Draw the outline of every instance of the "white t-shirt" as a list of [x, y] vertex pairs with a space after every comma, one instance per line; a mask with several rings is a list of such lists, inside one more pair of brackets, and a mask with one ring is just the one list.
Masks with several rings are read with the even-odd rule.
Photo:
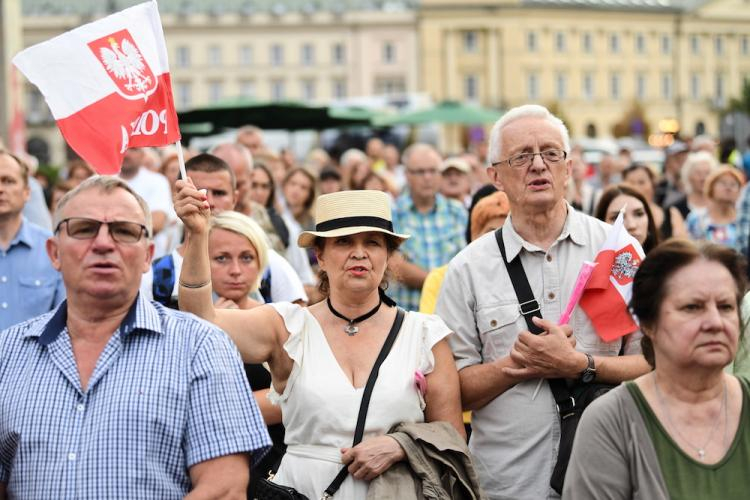
[[[167, 179], [163, 175], [151, 171], [144, 167], [140, 167], [137, 174], [131, 179], [122, 179], [144, 199], [152, 212], [161, 212], [166, 215], [165, 228], [172, 227], [177, 218], [176, 214], [173, 208], [171, 189]], [[169, 253], [172, 244], [170, 234], [163, 234], [159, 233], [154, 236], [155, 251], [154, 258], [160, 257]]]

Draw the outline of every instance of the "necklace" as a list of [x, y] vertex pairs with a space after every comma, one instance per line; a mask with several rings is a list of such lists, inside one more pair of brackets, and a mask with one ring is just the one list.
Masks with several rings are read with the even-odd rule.
[[[668, 407], [656, 381], [656, 373], [653, 377], [653, 382], [657, 398], [663, 409], [669, 425], [681, 440], [695, 450], [698, 456], [699, 460], [703, 461], [705, 457], [705, 449], [711, 441], [715, 432], [722, 418], [716, 418], [713, 426], [705, 442], [702, 446], [698, 447], [693, 444], [684, 437], [672, 420]], [[726, 380], [723, 380], [723, 393], [721, 406], [719, 410], [720, 416], [723, 410], [725, 416], [724, 421], [725, 423], [724, 436], [722, 444], [726, 444], [728, 411], [727, 408], [727, 389]]]
[[358, 333], [359, 329], [356, 323], [359, 323], [368, 319], [378, 311], [383, 301], [381, 296], [379, 302], [373, 309], [362, 315], [352, 319], [346, 317], [335, 309], [332, 304], [329, 296], [326, 300], [329, 309], [335, 316], [348, 322], [344, 329], [348, 336], [353, 336]]

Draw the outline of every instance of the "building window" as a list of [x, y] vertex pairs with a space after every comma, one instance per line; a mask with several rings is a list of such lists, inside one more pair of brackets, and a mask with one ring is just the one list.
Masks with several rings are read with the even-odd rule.
[[619, 73], [612, 73], [610, 76], [610, 95], [611, 99], [615, 100], [619, 100], [621, 96], [621, 86], [620, 81], [621, 77]]
[[306, 80], [302, 80], [301, 85], [301, 92], [302, 100], [306, 102], [313, 101], [316, 99], [316, 94], [315, 81], [310, 79]]
[[671, 54], [671, 37], [668, 35], [662, 35], [660, 44], [661, 48], [661, 52], [663, 55], [667, 55]]
[[470, 101], [479, 101], [479, 90], [478, 77], [475, 75], [467, 75], [464, 80], [464, 96], [465, 100]]
[[345, 47], [343, 43], [335, 43], [332, 48], [332, 58], [333, 64], [337, 65], [341, 65], [345, 64], [346, 60], [345, 53]]
[[334, 99], [345, 99], [347, 96], [347, 85], [345, 79], [335, 79], [333, 82], [333, 92], [332, 92]]
[[273, 44], [270, 48], [270, 62], [271, 66], [282, 66], [284, 63], [284, 54], [283, 47], [278, 44]]
[[213, 67], [220, 66], [222, 57], [221, 56], [221, 47], [214, 45], [208, 47], [207, 51], [207, 55], [208, 65]]
[[717, 103], [722, 107], [725, 99], [725, 78], [723, 73], [717, 73], [715, 79], [715, 96]]
[[556, 96], [557, 100], [562, 101], [567, 98], [567, 75], [564, 73], [556, 73]]
[[724, 40], [722, 36], [718, 35], [714, 38], [714, 44], [715, 54], [718, 55], [723, 55], [724, 51]]
[[529, 73], [527, 81], [527, 96], [530, 101], [534, 101], [538, 100], [539, 96], [539, 88], [538, 75], [535, 73]]
[[239, 91], [240, 97], [246, 99], [256, 99], [256, 86], [255, 81], [251, 80], [240, 80]]
[[743, 35], [740, 39], [740, 53], [743, 55], [749, 55], [750, 53], [750, 39], [747, 35]]
[[582, 93], [585, 100], [590, 101], [594, 99], [595, 92], [594, 85], [594, 76], [592, 72], [587, 72], [583, 74], [582, 89]]
[[620, 51], [620, 39], [619, 34], [611, 34], [609, 39], [610, 51], [612, 53], [619, 53]]
[[566, 50], [566, 38], [564, 33], [560, 32], [558, 32], [555, 36], [555, 43], [556, 51], [559, 52], [565, 52]]
[[690, 80], [690, 93], [691, 99], [695, 100], [699, 100], [701, 95], [700, 75], [697, 73], [692, 73]]
[[538, 48], [537, 36], [535, 32], [528, 32], [527, 35], [526, 40], [527, 50], [530, 52], [536, 52]]
[[597, 131], [596, 126], [592, 123], [588, 123], [586, 127], [586, 136], [590, 138], [596, 138], [597, 136]]
[[672, 100], [672, 77], [671, 73], [663, 73], [661, 77], [661, 93], [662, 99], [667, 100]]
[[695, 55], [699, 55], [700, 53], [700, 37], [697, 35], [691, 35], [690, 38], [690, 46], [691, 54]]
[[285, 99], [285, 85], [284, 80], [276, 79], [271, 81], [271, 101], [281, 101]]
[[190, 50], [188, 46], [178, 46], [176, 50], [176, 59], [175, 63], [178, 68], [188, 68], [190, 65]]
[[300, 58], [301, 64], [304, 66], [313, 66], [315, 58], [314, 49], [314, 45], [307, 43], [302, 45], [301, 49]]
[[191, 83], [187, 82], [177, 82], [176, 89], [177, 107], [181, 109], [189, 108], [192, 103], [192, 87]]
[[34, 124], [42, 123], [51, 119], [51, 113], [40, 91], [34, 86], [29, 86], [27, 89], [27, 104], [26, 118], [29, 123]]
[[591, 54], [593, 51], [593, 46], [592, 35], [587, 32], [583, 32], [581, 41], [582, 45], [582, 51], [587, 54]]
[[388, 41], [384, 43], [382, 49], [382, 59], [384, 63], [392, 64], [396, 62], [396, 48], [393, 42]]
[[636, 96], [638, 100], [643, 101], [647, 98], [647, 78], [646, 74], [642, 73], [638, 73], [636, 76]]
[[254, 56], [252, 47], [248, 45], [244, 45], [239, 47], [239, 51], [238, 56], [240, 66], [251, 66], [253, 63]]
[[635, 36], [635, 52], [638, 54], [645, 54], [646, 50], [646, 44], [644, 35], [641, 33], [637, 33]]
[[223, 82], [219, 81], [212, 81], [208, 83], [209, 89], [209, 102], [214, 103], [220, 101], [223, 97]]
[[376, 78], [374, 87], [377, 94], [392, 95], [396, 95], [403, 94], [406, 89], [404, 79], [399, 77], [380, 77]]
[[465, 31], [463, 34], [463, 41], [464, 51], [468, 53], [474, 53], [478, 52], [479, 46], [478, 39], [478, 35], [476, 31]]

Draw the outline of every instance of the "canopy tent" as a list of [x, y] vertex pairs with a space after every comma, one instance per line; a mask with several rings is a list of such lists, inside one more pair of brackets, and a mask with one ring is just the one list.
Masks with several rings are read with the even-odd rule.
[[473, 125], [485, 124], [494, 122], [502, 116], [501, 112], [472, 105], [460, 103], [455, 101], [444, 101], [432, 107], [391, 116], [383, 115], [374, 117], [373, 122], [376, 126], [413, 125], [418, 125], [431, 123]]

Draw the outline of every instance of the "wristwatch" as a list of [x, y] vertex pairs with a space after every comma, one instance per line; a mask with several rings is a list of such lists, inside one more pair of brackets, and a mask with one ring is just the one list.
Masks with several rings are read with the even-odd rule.
[[589, 353], [583, 353], [586, 355], [588, 362], [588, 366], [581, 373], [580, 378], [581, 382], [586, 383], [590, 383], [594, 381], [596, 377], [596, 371], [594, 359]]

